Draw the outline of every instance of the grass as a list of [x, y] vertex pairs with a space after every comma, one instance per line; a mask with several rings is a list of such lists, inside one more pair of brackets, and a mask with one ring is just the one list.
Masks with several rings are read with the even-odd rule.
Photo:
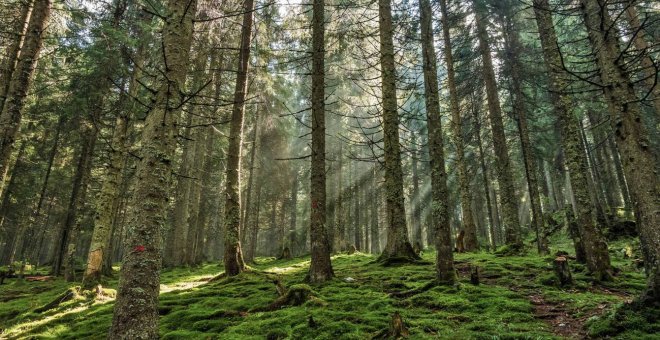
[[[391, 316], [396, 310], [400, 313], [413, 339], [545, 339], [562, 338], [551, 321], [539, 317], [530, 295], [542, 296], [546, 304], [562, 307], [588, 336], [598, 337], [658, 339], [660, 310], [639, 310], [628, 304], [644, 287], [644, 274], [618, 251], [627, 244], [625, 240], [612, 246], [612, 261], [621, 271], [614, 282], [595, 286], [579, 264], [570, 264], [577, 284], [565, 290], [552, 285], [552, 257], [540, 257], [535, 255], [503, 257], [488, 253], [457, 254], [456, 261], [460, 283], [452, 287], [437, 287], [406, 298], [394, 298], [389, 293], [419, 288], [434, 278], [433, 264], [384, 267], [378, 264], [375, 256], [361, 253], [333, 256], [333, 264], [337, 277], [327, 284], [310, 286], [314, 298], [299, 306], [289, 306], [274, 311], [252, 312], [255, 308], [267, 306], [278, 297], [273, 279], [278, 277], [286, 287], [302, 284], [310, 259], [305, 257], [288, 260], [260, 258], [252, 271], [230, 278], [206, 282], [223, 270], [219, 264], [206, 264], [198, 268], [181, 268], [163, 271], [159, 311], [161, 338], [169, 339], [363, 339], [375, 336], [388, 327]], [[12, 279], [10, 284], [0, 286], [0, 338], [71, 339], [104, 339], [111, 324], [113, 300], [96, 301], [83, 297], [69, 301], [52, 310], [35, 314], [35, 309], [51, 301], [72, 285], [61, 280], [46, 282], [17, 282]], [[469, 265], [482, 268], [482, 284], [476, 286], [469, 283]], [[568, 245], [556, 240], [555, 250], [572, 250]], [[423, 259], [433, 263], [434, 252], [424, 252]], [[116, 279], [105, 283], [110, 288], [116, 287]]]

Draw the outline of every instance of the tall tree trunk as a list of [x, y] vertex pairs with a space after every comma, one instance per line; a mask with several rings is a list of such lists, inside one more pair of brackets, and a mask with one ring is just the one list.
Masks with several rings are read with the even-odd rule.
[[500, 200], [502, 207], [502, 220], [505, 230], [505, 242], [515, 250], [519, 249], [523, 246], [520, 231], [520, 224], [518, 218], [518, 197], [515, 190], [505, 133], [497, 86], [491, 54], [490, 44], [487, 29], [487, 10], [480, 0], [474, 0], [477, 29], [477, 35], [483, 67], [483, 72], [486, 88], [489, 116], [493, 137], [493, 143], [495, 154], [497, 179], [500, 190]]
[[558, 44], [553, 24], [548, 0], [534, 0], [534, 8], [539, 29], [543, 53], [550, 79], [550, 89], [555, 109], [562, 131], [562, 145], [569, 173], [570, 182], [577, 213], [576, 217], [579, 233], [586, 252], [587, 266], [597, 280], [611, 280], [611, 272], [610, 261], [606, 243], [601, 233], [596, 227], [594, 220], [593, 204], [589, 195], [588, 186], [588, 163], [581, 146], [580, 127], [572, 108], [576, 107], [569, 96], [562, 92], [566, 87], [559, 51], [557, 48]]
[[336, 215], [335, 219], [334, 238], [333, 242], [334, 242], [333, 250], [336, 252], [344, 251], [346, 247], [344, 218], [343, 199], [344, 201], [343, 174], [343, 144], [340, 142], [339, 149], [337, 172], [337, 195], [335, 207], [335, 213]]
[[401, 260], [415, 260], [419, 258], [412, 248], [408, 238], [403, 190], [403, 175], [401, 165], [401, 156], [399, 140], [399, 122], [396, 85], [396, 74], [394, 57], [392, 11], [391, 6], [391, 0], [379, 0], [380, 66], [381, 64], [382, 97], [384, 145], [385, 190], [388, 222], [387, 241], [380, 259], [385, 261], [391, 258]]
[[247, 90], [248, 68], [250, 60], [250, 52], [253, 22], [254, 0], [245, 0], [243, 7], [244, 12], [241, 33], [241, 40], [240, 53], [237, 67], [238, 71], [235, 88], [230, 130], [229, 143], [227, 151], [226, 192], [224, 231], [225, 242], [224, 261], [225, 273], [230, 276], [235, 276], [244, 270], [240, 240], [240, 188], [241, 180], [240, 176], [241, 170], [240, 161], [241, 157], [243, 134], [243, 126], [246, 96]]
[[[429, 0], [419, 0], [421, 32], [425, 101], [427, 116], [429, 153], [431, 174], [431, 213], [432, 217], [429, 229], [432, 229], [435, 237], [434, 242], [437, 253], [436, 258], [436, 280], [443, 284], [453, 284], [456, 279], [453, 263], [453, 251], [447, 199], [448, 195], [447, 180], [447, 174], [445, 168], [444, 148], [439, 101], [439, 86], [437, 76], [437, 66], [436, 55], [433, 41], [432, 12]], [[446, 5], [441, 3], [444, 9], [446, 15]]]
[[515, 9], [515, 5], [511, 0], [502, 6], [504, 7], [504, 12], [501, 19], [504, 30], [504, 36], [506, 47], [505, 51], [506, 55], [505, 62], [507, 64], [511, 79], [512, 87], [511, 91], [512, 96], [513, 110], [517, 118], [517, 122], [521, 144], [522, 155], [528, 187], [529, 196], [532, 213], [532, 225], [536, 234], [538, 254], [546, 255], [549, 251], [547, 241], [544, 229], [544, 221], [541, 206], [541, 201], [539, 191], [536, 159], [532, 145], [527, 117], [527, 111], [522, 84], [522, 74], [523, 66], [520, 57], [522, 47], [513, 19]]
[[[419, 153], [416, 151], [412, 151], [411, 159], [412, 165], [412, 180], [413, 186], [411, 202], [412, 217], [413, 241], [416, 246], [422, 244], [421, 211], [420, 204], [421, 206], [421, 200], [420, 196], [419, 183], [420, 182], [418, 164]], [[416, 144], [416, 139], [413, 135], [413, 144]], [[416, 148], [416, 145], [413, 146]]]
[[310, 217], [311, 262], [307, 280], [313, 283], [319, 283], [324, 282], [332, 278], [334, 274], [330, 258], [330, 246], [325, 225], [326, 221], [326, 180], [325, 157], [325, 59], [325, 31], [324, 0], [313, 0], [312, 27], [312, 151], [310, 189], [311, 210]]
[[478, 157], [482, 174], [482, 183], [484, 190], [484, 194], [488, 210], [488, 216], [490, 244], [492, 250], [496, 248], [498, 241], [498, 235], [497, 231], [499, 226], [498, 222], [496, 201], [491, 200], [491, 189], [492, 185], [490, 181], [486, 164], [481, 135], [480, 111], [481, 97], [476, 98], [478, 99], [473, 99], [471, 104], [473, 117], [475, 135], [478, 148]]
[[4, 184], [8, 171], [11, 153], [20, 128], [24, 104], [31, 81], [32, 75], [37, 62], [42, 45], [46, 27], [50, 14], [51, 0], [35, 0], [26, 32], [23, 45], [21, 49], [15, 69], [12, 76], [6, 98], [0, 114], [0, 193], [4, 187]]
[[134, 191], [127, 231], [117, 296], [109, 339], [158, 339], [158, 299], [160, 282], [161, 256], [161, 231], [165, 222], [166, 209], [170, 195], [172, 164], [176, 146], [176, 128], [180, 113], [182, 100], [193, 30], [193, 21], [197, 6], [196, 0], [187, 1], [169, 0], [164, 10], [168, 12], [162, 32], [162, 55], [167, 66], [145, 120], [141, 141], [141, 157], [137, 165]]
[[605, 95], [610, 113], [610, 121], [616, 137], [616, 142], [621, 152], [624, 170], [629, 186], [638, 226], [648, 279], [648, 287], [644, 297], [650, 301], [660, 301], [660, 227], [660, 209], [660, 190], [657, 173], [657, 155], [651, 146], [648, 132], [643, 124], [641, 108], [619, 47], [619, 42], [608, 12], [607, 3], [603, 0], [581, 0], [581, 8], [591, 45], [597, 61]]
[[444, 57], [447, 70], [447, 85], [449, 89], [450, 99], [450, 108], [452, 119], [453, 140], [456, 148], [455, 156], [458, 169], [459, 194], [462, 213], [462, 223], [465, 234], [463, 245], [465, 251], [475, 251], [479, 248], [477, 237], [475, 224], [470, 206], [472, 199], [470, 189], [470, 178], [468, 173], [465, 155], [465, 141], [463, 140], [462, 125], [462, 119], [459, 106], [459, 96], [456, 85], [450, 30], [446, 0], [441, 0], [440, 4], [442, 16], [441, 18], [444, 44]]
[[[241, 240], [242, 244], [247, 244], [246, 239], [248, 229], [250, 225], [250, 220], [252, 215], [250, 210], [253, 204], [252, 199], [253, 184], [255, 179], [255, 160], [260, 121], [261, 120], [257, 119], [260, 114], [256, 113], [251, 141], [252, 146], [250, 150], [247, 188], [246, 189], [246, 196], [245, 205], [243, 212], [241, 235]], [[243, 258], [248, 262], [247, 255]], [[254, 259], [250, 259], [250, 262]]]
[[[139, 47], [133, 73], [129, 82], [129, 99], [123, 92], [120, 96], [119, 103], [120, 110], [116, 118], [109, 153], [109, 159], [104, 180], [97, 201], [93, 232], [85, 272], [83, 278], [83, 287], [90, 288], [96, 286], [100, 280], [104, 263], [109, 256], [110, 240], [114, 221], [116, 217], [117, 203], [122, 177], [122, 171], [126, 154], [128, 125], [130, 112], [127, 108], [126, 101], [133, 98], [137, 93], [137, 78], [142, 67], [141, 56], [143, 48]], [[106, 65], [102, 65], [103, 83], [100, 92], [101, 96], [105, 96], [110, 89], [110, 82], [106, 80], [116, 71], [113, 59]], [[123, 1], [117, 1], [112, 24], [113, 29], [118, 28], [126, 10], [127, 3]], [[108, 53], [112, 53], [113, 41], [103, 41], [108, 47]]]
[[6, 47], [6, 53], [2, 61], [0, 68], [0, 111], [1, 111], [7, 97], [11, 81], [18, 59], [19, 53], [21, 49], [29, 20], [32, 1], [30, 0], [23, 1], [19, 1], [20, 5], [17, 11], [18, 15], [14, 20], [9, 32], [13, 35]]
[[380, 252], [380, 244], [379, 221], [379, 205], [378, 203], [380, 195], [380, 186], [377, 180], [377, 173], [376, 166], [374, 166], [372, 172], [372, 188], [370, 200], [371, 200], [370, 208], [371, 212], [371, 222], [370, 226], [371, 238], [371, 253], [374, 254]]

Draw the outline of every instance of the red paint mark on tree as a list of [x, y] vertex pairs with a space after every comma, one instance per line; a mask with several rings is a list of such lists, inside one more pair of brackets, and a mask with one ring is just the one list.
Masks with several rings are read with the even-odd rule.
[[318, 209], [318, 201], [314, 200], [313, 202], [312, 200], [312, 208], [314, 209]]
[[144, 252], [146, 249], [146, 247], [142, 245], [139, 245], [134, 247], [134, 251], [139, 252]]

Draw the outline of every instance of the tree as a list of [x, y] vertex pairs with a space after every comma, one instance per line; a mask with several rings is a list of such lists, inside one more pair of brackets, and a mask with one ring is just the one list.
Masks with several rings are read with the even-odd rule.
[[51, 10], [51, 0], [35, 0], [31, 13], [24, 40], [15, 69], [11, 76], [6, 98], [0, 114], [0, 193], [2, 192], [9, 169], [9, 162], [14, 143], [18, 135], [22, 118], [22, 113], [34, 69], [38, 60]]
[[660, 227], [660, 215], [658, 211], [660, 200], [660, 190], [657, 173], [657, 153], [650, 147], [649, 134], [641, 119], [642, 113], [634, 88], [619, 46], [619, 40], [608, 12], [607, 2], [600, 0], [581, 0], [581, 8], [593, 53], [596, 57], [598, 69], [610, 115], [610, 121], [617, 145], [621, 152], [624, 172], [629, 185], [639, 231], [648, 279], [647, 289], [644, 298], [651, 302], [660, 301]]
[[223, 260], [226, 274], [230, 276], [235, 276], [244, 270], [243, 256], [240, 243], [240, 206], [241, 202], [240, 197], [240, 174], [241, 168], [240, 164], [243, 135], [243, 125], [247, 88], [248, 70], [250, 59], [254, 4], [254, 0], [246, 0], [243, 4], [243, 22], [241, 30], [240, 54], [237, 67], [238, 71], [235, 88], [230, 128], [229, 145], [227, 151], [226, 194], [224, 229], [225, 233], [225, 251]]
[[390, 260], [403, 261], [417, 260], [419, 256], [415, 253], [409, 241], [408, 237], [404, 204], [403, 185], [403, 175], [401, 165], [401, 154], [399, 140], [399, 123], [396, 84], [396, 73], [394, 57], [393, 32], [391, 0], [378, 0], [379, 14], [380, 52], [382, 110], [384, 153], [385, 182], [384, 189], [386, 197], [388, 226], [387, 233], [387, 242], [380, 257], [381, 262]]
[[505, 230], [505, 243], [516, 250], [522, 247], [522, 239], [520, 233], [520, 224], [518, 218], [518, 198], [515, 191], [510, 159], [505, 135], [502, 115], [490, 47], [489, 36], [487, 30], [487, 9], [482, 0], [473, 0], [474, 9], [476, 15], [477, 35], [483, 67], [482, 71], [486, 88], [489, 116], [493, 137], [493, 145], [495, 150], [496, 170], [497, 179], [501, 192], [500, 196], [502, 208], [502, 220]]
[[167, 12], [163, 29], [161, 53], [165, 67], [147, 114], [141, 138], [142, 148], [136, 170], [136, 178], [125, 244], [117, 296], [115, 304], [112, 325], [109, 335], [109, 339], [153, 339], [158, 337], [158, 297], [160, 284], [161, 252], [161, 232], [165, 219], [165, 209], [169, 199], [169, 187], [171, 183], [172, 161], [176, 144], [176, 126], [180, 113], [181, 103], [185, 100], [183, 89], [187, 69], [193, 30], [193, 25], [197, 4], [195, 0], [185, 2], [174, 0], [169, 0], [165, 8]]
[[[475, 225], [470, 206], [472, 201], [472, 196], [470, 190], [470, 180], [467, 169], [462, 128], [462, 119], [459, 107], [459, 100], [456, 85], [453, 56], [447, 5], [445, 0], [441, 0], [440, 4], [442, 15], [444, 50], [444, 57], [447, 70], [447, 84], [450, 96], [450, 108], [452, 119], [452, 127], [454, 136], [453, 140], [456, 148], [456, 161], [458, 168], [458, 177], [463, 229], [465, 232], [463, 247], [465, 251], [473, 251], [478, 249], [478, 244]], [[424, 25], [424, 19], [421, 24]]]
[[331, 279], [334, 275], [330, 258], [330, 246], [326, 229], [326, 179], [325, 156], [325, 83], [324, 68], [325, 42], [324, 38], [325, 24], [324, 8], [325, 4], [324, 0], [313, 0], [312, 29], [312, 136], [311, 184], [310, 189], [311, 210], [310, 225], [311, 261], [308, 277], [310, 282], [319, 283]]
[[555, 109], [555, 113], [558, 117], [562, 133], [562, 147], [566, 160], [577, 213], [577, 223], [581, 242], [585, 247], [587, 266], [592, 273], [598, 280], [609, 280], [611, 276], [611, 270], [607, 246], [601, 234], [594, 223], [593, 204], [589, 195], [587, 178], [588, 164], [581, 145], [580, 128], [574, 110], [575, 106], [566, 92], [568, 85], [565, 81], [565, 75], [562, 69], [561, 57], [553, 24], [548, 0], [535, 0], [534, 7], [537, 22], [544, 56], [550, 79], [550, 89]]

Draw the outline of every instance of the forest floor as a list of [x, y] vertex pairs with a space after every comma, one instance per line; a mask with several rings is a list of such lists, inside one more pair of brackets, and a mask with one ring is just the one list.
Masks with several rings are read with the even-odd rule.
[[[376, 262], [376, 256], [361, 253], [334, 255], [333, 262], [336, 278], [329, 283], [310, 287], [302, 285], [309, 263], [309, 257], [281, 260], [261, 257], [251, 270], [236, 277], [209, 280], [223, 271], [219, 263], [210, 263], [197, 268], [185, 268], [163, 271], [159, 312], [161, 337], [166, 339], [369, 339], [384, 334], [394, 313], [399, 311], [412, 339], [527, 339], [584, 338], [660, 339], [660, 309], [638, 309], [632, 302], [644, 287], [645, 280], [643, 270], [637, 268], [633, 260], [624, 259], [621, 249], [633, 241], [624, 240], [610, 244], [613, 264], [620, 270], [614, 282], [596, 285], [586, 276], [584, 266], [573, 262], [571, 268], [576, 283], [570, 288], [555, 287], [552, 265], [553, 256], [540, 257], [534, 253], [524, 256], [500, 256], [490, 253], [456, 254], [456, 262], [460, 283], [453, 287], [438, 287], [407, 297], [396, 297], [398, 293], [425, 286], [434, 276], [434, 252], [423, 252], [425, 264], [384, 267]], [[0, 287], [0, 339], [9, 338], [104, 339], [111, 323], [113, 303], [112, 292], [107, 290], [109, 297], [97, 299], [81, 296], [41, 313], [34, 310], [50, 302], [73, 285], [60, 279], [41, 282], [19, 282], [15, 278]], [[284, 287], [309, 289], [314, 298], [298, 306], [284, 306], [270, 311], [268, 307], [279, 297], [273, 280], [280, 280]], [[481, 284], [470, 284], [470, 266], [480, 266]], [[572, 251], [567, 242], [552, 249]], [[116, 279], [106, 283], [109, 288], [116, 288]]]

